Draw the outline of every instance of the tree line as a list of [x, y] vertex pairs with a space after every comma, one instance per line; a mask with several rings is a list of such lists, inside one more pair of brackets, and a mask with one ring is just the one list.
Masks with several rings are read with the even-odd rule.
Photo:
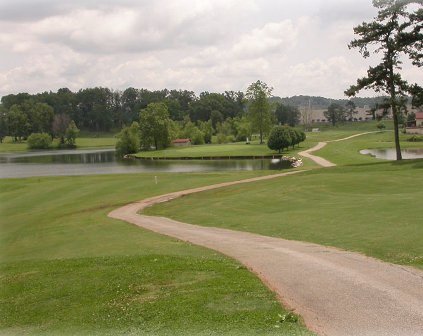
[[[66, 131], [63, 130], [63, 124], [69, 124], [72, 120], [78, 129], [94, 132], [105, 132], [114, 131], [130, 125], [135, 121], [140, 122], [140, 111], [147, 109], [151, 104], [163, 104], [172, 123], [173, 134], [177, 133], [181, 136], [193, 139], [195, 143], [210, 143], [212, 135], [217, 135], [220, 142], [244, 140], [255, 131], [254, 125], [257, 120], [251, 126], [251, 120], [248, 112], [251, 101], [245, 92], [237, 91], [227, 91], [223, 93], [203, 92], [197, 96], [194, 92], [186, 90], [170, 90], [166, 89], [153, 91], [145, 89], [128, 88], [122, 91], [99, 87], [82, 89], [74, 93], [65, 87], [55, 92], [46, 92], [35, 94], [22, 93], [6, 95], [1, 98], [0, 113], [0, 141], [9, 134], [16, 141], [27, 139], [31, 133], [45, 133], [58, 137], [64, 141]], [[269, 103], [269, 113], [265, 113], [262, 117], [270, 116], [259, 128], [262, 135], [268, 133], [269, 128], [268, 123], [287, 123], [293, 126], [299, 123], [300, 117], [298, 108], [280, 103]], [[266, 101], [271, 96], [266, 93]], [[181, 132], [174, 131], [180, 127]]]

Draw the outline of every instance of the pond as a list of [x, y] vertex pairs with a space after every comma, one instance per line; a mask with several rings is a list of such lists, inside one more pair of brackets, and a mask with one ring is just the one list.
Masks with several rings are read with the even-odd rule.
[[289, 163], [285, 161], [282, 162], [268, 159], [219, 160], [174, 160], [170, 161], [156, 160], [139, 160], [135, 159], [123, 160], [117, 159], [114, 150], [59, 150], [57, 151], [48, 151], [14, 154], [0, 154], [0, 178], [26, 177], [37, 176], [83, 175], [92, 174], [115, 174], [149, 172], [205, 172], [218, 171], [257, 170], [279, 170], [289, 168]]
[[[396, 158], [396, 150], [393, 148], [388, 148], [386, 149], [368, 149], [362, 150], [361, 149], [360, 154], [369, 155], [380, 159], [391, 160], [395, 160]], [[403, 159], [412, 159], [423, 158], [423, 148], [415, 148], [413, 149], [402, 149], [401, 151]]]

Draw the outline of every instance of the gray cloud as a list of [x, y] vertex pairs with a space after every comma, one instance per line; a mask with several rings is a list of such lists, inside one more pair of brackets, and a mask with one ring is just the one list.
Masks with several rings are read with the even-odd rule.
[[[184, 88], [196, 91], [244, 90], [249, 83], [261, 78], [273, 86], [277, 95], [309, 94], [341, 97], [345, 88], [366, 72], [367, 61], [346, 46], [353, 37], [352, 26], [375, 15], [370, 0], [283, 0], [168, 0], [146, 1], [128, 0], [116, 1], [85, 0], [65, 1], [43, 0], [2, 0], [0, 4], [0, 51], [2, 59], [0, 63], [0, 95], [23, 91], [36, 92], [67, 87], [76, 90], [82, 87], [100, 85], [118, 89], [130, 86], [154, 89], [167, 88]], [[413, 81], [423, 82], [422, 73], [405, 64], [405, 73]]]

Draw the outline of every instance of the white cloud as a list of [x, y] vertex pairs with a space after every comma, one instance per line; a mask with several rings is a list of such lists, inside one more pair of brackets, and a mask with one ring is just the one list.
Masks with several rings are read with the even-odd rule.
[[[347, 44], [353, 37], [352, 27], [375, 15], [367, 0], [314, 0], [286, 0], [279, 2], [268, 0], [153, 0], [75, 0], [71, 2], [48, 0], [2, 0], [0, 4], [0, 95], [24, 91], [37, 92], [67, 87], [76, 90], [83, 87], [100, 85], [121, 90], [129, 86], [157, 89], [167, 87], [202, 91], [245, 90], [249, 83], [261, 78], [274, 88], [275, 95], [316, 94], [341, 98], [344, 90], [366, 71], [368, 61], [362, 59], [356, 50], [348, 50]], [[422, 72], [405, 63], [404, 71], [410, 80], [423, 82]]]
[[283, 53], [284, 49], [289, 49], [296, 43], [298, 36], [298, 30], [290, 19], [280, 22], [271, 22], [266, 24], [261, 28], [255, 28], [250, 32], [241, 36], [238, 42], [233, 47], [233, 53], [235, 56], [248, 58], [260, 56], [263, 56], [274, 53]]

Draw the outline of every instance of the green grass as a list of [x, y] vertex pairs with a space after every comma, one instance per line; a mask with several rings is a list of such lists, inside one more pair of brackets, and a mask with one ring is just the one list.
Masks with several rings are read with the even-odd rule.
[[[276, 152], [269, 149], [266, 144], [260, 144], [256, 143], [246, 144], [243, 141], [238, 143], [222, 144], [196, 145], [184, 147], [173, 147], [163, 150], [141, 152], [135, 155], [138, 157], [144, 157], [148, 158], [153, 157], [168, 157], [172, 158], [179, 157], [192, 157], [196, 158], [207, 157], [215, 157], [217, 156], [222, 157], [251, 156], [261, 156], [278, 154]], [[284, 154], [288, 154], [292, 151], [286, 152], [285, 150]]]
[[[375, 158], [369, 155], [360, 154], [360, 150], [365, 149], [395, 148], [394, 137], [394, 133], [391, 131], [384, 131], [386, 132], [373, 133], [360, 136], [350, 140], [328, 143], [326, 147], [314, 153], [319, 156], [323, 157], [339, 165], [351, 165], [367, 163], [381, 162], [385, 162], [385, 160]], [[411, 136], [408, 134], [400, 134], [401, 148], [422, 148], [423, 144], [418, 142], [411, 142], [405, 141]]]
[[81, 335], [141, 335], [148, 334], [171, 335], [219, 335], [223, 334], [240, 335], [309, 335], [306, 329], [297, 323], [278, 323], [278, 314], [284, 312], [273, 294], [254, 276], [236, 262], [212, 251], [152, 233], [129, 224], [105, 217], [109, 211], [128, 202], [171, 191], [264, 174], [260, 172], [231, 173], [187, 174], [159, 174], [159, 184], [154, 184], [154, 174], [36, 178], [0, 180], [0, 200], [2, 216], [0, 222], [0, 333], [11, 335]]
[[[100, 137], [95, 136], [95, 134], [88, 134], [86, 133], [76, 139], [76, 144], [78, 149], [101, 148], [114, 148], [117, 139], [112, 136], [107, 136], [107, 134], [100, 134]], [[26, 141], [18, 142], [14, 142], [11, 137], [6, 137], [0, 145], [0, 153], [19, 152], [24, 152], [29, 151]], [[52, 149], [57, 149], [59, 143], [57, 139], [55, 139], [52, 145]]]
[[[140, 152], [136, 154], [137, 157], [148, 158], [161, 158], [166, 157], [171, 158], [184, 157], [188, 158], [217, 157], [258, 156], [267, 156], [277, 154], [277, 152], [270, 150], [266, 144], [259, 144], [257, 140], [248, 145], [243, 142], [224, 144], [216, 144], [200, 145], [184, 147], [172, 147], [164, 150]], [[377, 131], [376, 122], [372, 121], [368, 122], [354, 123], [345, 123], [334, 127], [327, 124], [319, 127], [320, 132], [306, 132], [307, 137], [306, 141], [300, 144], [300, 148], [285, 150], [282, 154], [289, 155], [296, 155], [299, 151], [310, 148], [320, 141], [334, 140], [350, 136], [362, 132], [373, 131]], [[391, 121], [386, 121], [388, 129], [391, 125]]]
[[207, 226], [221, 227], [295, 240], [306, 241], [364, 253], [391, 262], [423, 268], [423, 217], [421, 203], [423, 196], [423, 160], [413, 160], [400, 163], [390, 162], [315, 170], [298, 175], [286, 177], [275, 180], [258, 182], [205, 192], [155, 206], [146, 210], [146, 214], [170, 217], [182, 221]]

